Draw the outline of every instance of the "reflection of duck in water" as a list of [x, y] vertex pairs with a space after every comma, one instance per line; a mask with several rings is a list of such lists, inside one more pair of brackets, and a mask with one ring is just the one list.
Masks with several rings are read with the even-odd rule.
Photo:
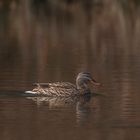
[[74, 106], [76, 105], [76, 110], [77, 110], [81, 109], [80, 110], [84, 107], [85, 108], [89, 102], [92, 96], [88, 95], [84, 95], [86, 96], [82, 96], [68, 97], [37, 97], [39, 96], [35, 97], [27, 97], [27, 99], [29, 99], [35, 102], [37, 102], [35, 103], [39, 106], [43, 106], [41, 105], [47, 104], [49, 108], [56, 108], [56, 107], [58, 108], [71, 106], [75, 105]]
[[41, 95], [54, 96], [62, 96], [60, 97], [68, 96], [79, 95], [83, 95], [90, 92], [89, 86], [87, 86], [91, 83], [97, 86], [98, 86], [101, 84], [97, 82], [92, 78], [93, 77], [89, 74], [91, 73], [80, 72], [82, 73], [79, 73], [76, 79], [76, 85], [73, 84], [68, 82], [64, 82], [48, 83], [36, 83], [35, 85], [36, 87], [31, 91], [26, 91], [25, 93], [37, 94]]
[[90, 111], [90, 104], [91, 96], [85, 96], [83, 97], [79, 99], [81, 100], [77, 101], [76, 108], [76, 114], [77, 122], [78, 124], [82, 124], [88, 120], [90, 113], [91, 109]]
[[63, 110], [65, 108], [69, 110], [70, 109], [74, 109], [75, 107], [75, 111], [76, 119], [78, 124], [82, 124], [87, 121], [90, 114], [90, 104], [91, 98], [94, 96], [86, 95], [84, 96], [67, 97], [27, 97], [27, 99], [34, 101], [37, 105], [37, 106], [42, 108], [42, 107], [47, 105], [50, 110], [58, 109], [62, 109]]
[[79, 100], [79, 97], [75, 96], [74, 98], [68, 97], [48, 97], [50, 96], [46, 97], [48, 96], [40, 97], [36, 96], [38, 97], [27, 97], [27, 99], [30, 99], [34, 101], [39, 106], [43, 106], [41, 105], [47, 104], [49, 108], [54, 108], [59, 107], [57, 108], [64, 107], [65, 107], [73, 105]]

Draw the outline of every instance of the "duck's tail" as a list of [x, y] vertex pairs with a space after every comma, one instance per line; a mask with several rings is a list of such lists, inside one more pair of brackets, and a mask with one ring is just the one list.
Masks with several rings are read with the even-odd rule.
[[33, 91], [25, 91], [25, 93], [30, 94], [37, 94], [37, 92]]

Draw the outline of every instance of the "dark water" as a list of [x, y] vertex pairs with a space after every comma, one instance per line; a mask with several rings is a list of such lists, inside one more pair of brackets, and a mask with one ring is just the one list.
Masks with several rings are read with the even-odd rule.
[[[140, 139], [140, 77], [140, 43], [139, 39], [140, 31], [140, 18], [135, 10], [131, 13], [125, 13], [120, 5], [115, 4], [108, 7], [101, 7], [101, 5], [86, 11], [77, 4], [69, 6], [52, 3], [52, 7], [48, 8], [51, 12], [46, 11], [45, 12], [39, 11], [39, 6], [30, 7], [28, 1], [21, 1], [18, 3], [11, 3], [10, 7], [1, 8], [0, 23], [0, 112], [0, 139], [3, 140], [55, 140], [53, 139], [62, 140], [66, 139], [69, 140], [138, 140]], [[32, 88], [32, 83], [37, 82], [45, 82], [68, 81], [74, 83], [76, 75], [82, 71], [87, 71], [91, 73], [96, 80], [102, 83], [102, 87], [92, 89], [94, 92], [100, 94], [89, 98], [57, 98], [39, 97], [25, 96], [24, 91]]]

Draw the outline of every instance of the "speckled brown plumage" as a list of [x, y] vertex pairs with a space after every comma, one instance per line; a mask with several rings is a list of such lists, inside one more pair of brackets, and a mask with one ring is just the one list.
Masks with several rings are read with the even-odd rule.
[[55, 83], [39, 83], [35, 84], [36, 86], [32, 91], [37, 93], [38, 94], [42, 94], [50, 96], [66, 96], [75, 95], [79, 93], [79, 91], [74, 84], [67, 82], [57, 82]]
[[24, 92], [26, 93], [37, 94], [41, 95], [54, 96], [62, 96], [60, 97], [69, 96], [82, 95], [88, 92], [89, 94], [90, 90], [88, 86], [89, 83], [91, 83], [95, 85], [100, 85], [100, 83], [97, 83], [92, 77], [89, 73], [82, 72], [80, 73], [79, 73], [76, 79], [76, 85], [73, 84], [68, 82], [63, 82], [47, 83], [37, 83], [33, 84], [37, 87], [33, 88], [33, 90]]

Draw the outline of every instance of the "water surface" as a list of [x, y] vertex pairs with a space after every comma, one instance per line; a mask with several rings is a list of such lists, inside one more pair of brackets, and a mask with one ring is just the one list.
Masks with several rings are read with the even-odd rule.
[[[88, 10], [83, 6], [76, 4], [70, 6], [56, 3], [51, 3], [47, 11], [39, 11], [39, 6], [43, 4], [33, 6], [34, 4], [29, 5], [28, 1], [21, 1], [18, 3], [12, 3], [10, 9], [6, 7], [1, 9], [0, 40], [0, 139], [5, 140], [42, 140], [47, 139], [52, 140], [56, 139], [61, 140], [65, 139], [70, 140], [132, 140], [140, 140], [140, 105], [139, 101], [140, 97], [140, 75], [140, 44], [139, 40], [140, 28], [139, 24], [140, 18], [132, 9], [127, 13], [121, 6], [115, 3], [108, 6], [97, 5]], [[38, 97], [26, 96], [23, 91], [33, 89], [32, 83], [37, 82], [47, 82], [66, 81], [74, 83], [77, 74], [82, 71], [87, 71], [91, 73], [96, 80], [102, 83], [102, 87], [99, 88], [93, 87], [92, 91], [99, 94], [90, 98], [58, 98]]]

